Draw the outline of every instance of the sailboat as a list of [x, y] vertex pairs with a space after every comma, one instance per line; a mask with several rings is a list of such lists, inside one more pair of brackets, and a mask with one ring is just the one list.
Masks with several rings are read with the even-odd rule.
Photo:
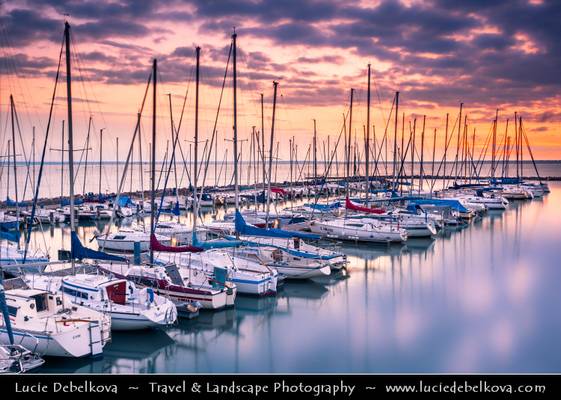
[[13, 374], [26, 372], [39, 367], [45, 362], [38, 354], [31, 351], [19, 344], [15, 344], [14, 334], [11, 324], [9, 308], [7, 306], [2, 278], [0, 275], [0, 307], [2, 314], [2, 319], [7, 335], [9, 343], [0, 345], [0, 374], [8, 373]]
[[406, 230], [398, 226], [398, 223], [390, 224], [375, 220], [367, 221], [363, 221], [352, 219], [339, 218], [331, 220], [316, 220], [309, 222], [310, 231], [329, 239], [336, 239], [349, 241], [382, 243], [401, 243], [406, 241], [408, 237]]
[[[76, 274], [57, 279], [52, 277], [38, 276], [28, 277], [28, 282], [34, 287], [44, 287], [49, 286], [57, 292], [62, 292], [65, 301], [102, 313], [110, 317], [112, 330], [139, 330], [158, 327], [163, 327], [173, 324], [177, 319], [177, 310], [174, 304], [168, 299], [155, 293], [153, 289], [149, 287], [140, 289], [131, 281], [110, 276], [85, 274]], [[58, 287], [52, 288], [58, 282]]]
[[[23, 288], [5, 290], [6, 302], [10, 315], [11, 329], [19, 344], [41, 355], [64, 357], [74, 357], [97, 356], [101, 355], [104, 347], [110, 340], [109, 328], [111, 324], [111, 318], [84, 307], [65, 302], [61, 293], [52, 293], [46, 290]], [[1, 320], [0, 329], [0, 343], [5, 345], [10, 343], [8, 331], [5, 322]]]
[[213, 275], [217, 267], [227, 271], [226, 281], [232, 283], [236, 287], [238, 294], [243, 294], [259, 296], [265, 296], [277, 293], [278, 274], [276, 270], [267, 267], [260, 263], [240, 258], [233, 255], [226, 249], [217, 249], [199, 253], [189, 254], [179, 253], [175, 254], [165, 253], [158, 254], [158, 260], [164, 262], [166, 261], [177, 265], [181, 274], [188, 277], [191, 270]]
[[[121, 227], [118, 231], [106, 234], [98, 235], [95, 236], [98, 246], [102, 249], [120, 252], [135, 252], [135, 244], [138, 243], [142, 253], [150, 250], [150, 241], [151, 235], [140, 228]], [[167, 245], [171, 245], [171, 239], [166, 236], [156, 234], [156, 238], [159, 242]]]

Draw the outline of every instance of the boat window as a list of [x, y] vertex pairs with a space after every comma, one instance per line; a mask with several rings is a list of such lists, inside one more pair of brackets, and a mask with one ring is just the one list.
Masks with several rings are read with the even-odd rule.
[[363, 224], [360, 224], [348, 223], [347, 226], [360, 228], [363, 227]]
[[47, 310], [48, 308], [47, 294], [39, 294], [34, 296], [37, 312], [41, 312]]
[[7, 305], [9, 315], [15, 317], [17, 316], [18, 308], [13, 306]]
[[122, 235], [116, 235], [115, 237], [114, 235], [114, 240], [122, 240], [126, 238], [126, 236]]
[[88, 294], [70, 288], [65, 286], [63, 286], [63, 292], [68, 294], [71, 296], [86, 299], [88, 299]]

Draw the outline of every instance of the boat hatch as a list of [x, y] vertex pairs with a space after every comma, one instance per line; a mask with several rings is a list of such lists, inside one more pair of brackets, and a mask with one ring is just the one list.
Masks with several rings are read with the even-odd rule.
[[126, 281], [121, 281], [107, 286], [106, 291], [109, 299], [114, 303], [124, 305], [126, 302]]
[[38, 312], [40, 312], [48, 310], [48, 302], [47, 293], [40, 293], [42, 294], [37, 294], [33, 296], [31, 296], [35, 301], [35, 305], [37, 313]]

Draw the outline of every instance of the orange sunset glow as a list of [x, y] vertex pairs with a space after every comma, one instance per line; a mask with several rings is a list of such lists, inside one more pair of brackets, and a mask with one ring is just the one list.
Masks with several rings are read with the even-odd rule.
[[[559, 18], [561, 12], [556, 2], [540, 1], [495, 2], [482, 4], [465, 1], [361, 1], [305, 0], [280, 2], [268, 0], [208, 1], [49, 1], [21, 0], [1, 4], [0, 123], [6, 130], [10, 93], [14, 96], [25, 141], [30, 144], [34, 125], [38, 136], [44, 137], [65, 19], [73, 26], [75, 141], [83, 144], [91, 115], [95, 132], [104, 127], [109, 143], [104, 149], [105, 160], [117, 157], [112, 138], [120, 137], [120, 156], [122, 160], [132, 135], [153, 58], [158, 58], [160, 74], [158, 105], [158, 157], [163, 157], [167, 140], [171, 139], [168, 94], [172, 94], [172, 110], [176, 123], [181, 117], [184, 93], [188, 95], [180, 133], [183, 140], [191, 140], [194, 121], [194, 74], [195, 46], [201, 46], [201, 139], [211, 138], [233, 28], [238, 33], [239, 129], [241, 139], [248, 138], [253, 126], [261, 127], [260, 92], [265, 96], [265, 132], [270, 132], [273, 80], [280, 81], [275, 139], [280, 142], [280, 159], [289, 160], [288, 139], [294, 137], [302, 159], [313, 135], [313, 119], [317, 120], [319, 138], [334, 142], [341, 129], [344, 114], [348, 109], [350, 88], [356, 89], [352, 127], [360, 141], [366, 121], [367, 64], [372, 65], [372, 92], [371, 121], [378, 139], [383, 135], [396, 90], [400, 92], [399, 123], [405, 114], [406, 132], [414, 118], [427, 117], [427, 148], [432, 148], [436, 128], [436, 154], [442, 155], [445, 130], [445, 115], [449, 112], [452, 127], [462, 101], [470, 135], [475, 134], [476, 150], [482, 148], [499, 109], [498, 136], [513, 135], [514, 112], [522, 116], [536, 159], [561, 159], [561, 122]], [[220, 147], [232, 146], [223, 140], [232, 136], [232, 84], [228, 77], [218, 124]], [[58, 88], [51, 140], [53, 145], [60, 142], [60, 125], [66, 114], [64, 84]], [[142, 134], [145, 142], [150, 142], [150, 110], [143, 112]], [[91, 144], [97, 159], [97, 138], [95, 134]], [[505, 133], [507, 118], [512, 132]], [[56, 160], [56, 154], [49, 153], [47, 159]], [[394, 131], [390, 123], [387, 135]]]

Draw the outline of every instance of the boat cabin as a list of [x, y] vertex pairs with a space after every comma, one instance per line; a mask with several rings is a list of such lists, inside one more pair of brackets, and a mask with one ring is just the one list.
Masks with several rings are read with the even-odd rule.
[[31, 289], [14, 289], [6, 292], [6, 302], [10, 316], [17, 320], [27, 321], [34, 318], [40, 318], [44, 316], [54, 314], [64, 309], [64, 303], [61, 295], [47, 292], [47, 291]]
[[76, 276], [65, 278], [62, 282], [62, 289], [64, 293], [73, 297], [75, 302], [83, 304], [84, 300], [93, 301], [109, 301], [116, 304], [125, 304], [129, 296], [134, 293], [134, 284], [124, 279], [111, 279], [101, 275], [76, 275]]

